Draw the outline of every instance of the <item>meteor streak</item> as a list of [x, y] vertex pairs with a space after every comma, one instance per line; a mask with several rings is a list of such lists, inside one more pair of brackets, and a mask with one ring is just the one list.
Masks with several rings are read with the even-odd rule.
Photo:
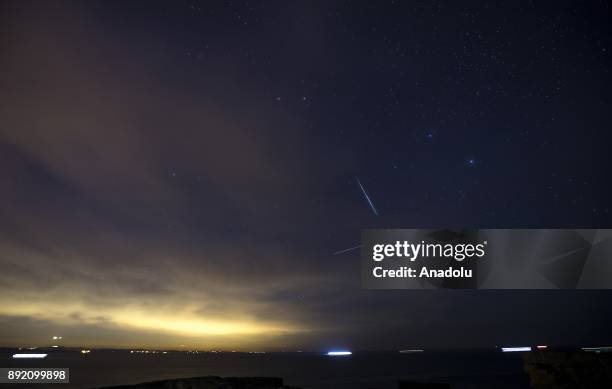
[[351, 251], [355, 250], [362, 247], [362, 245], [357, 245], [359, 246], [356, 246], [341, 250], [335, 252], [331, 255], [337, 255], [345, 253]]
[[374, 205], [364, 188], [359, 179], [356, 176], [356, 180], [361, 189], [362, 192], [370, 207], [374, 213], [374, 214], [378, 216], [378, 212], [374, 206]]

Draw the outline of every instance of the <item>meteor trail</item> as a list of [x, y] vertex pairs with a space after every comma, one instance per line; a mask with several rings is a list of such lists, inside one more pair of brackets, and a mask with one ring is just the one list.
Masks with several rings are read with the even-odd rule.
[[362, 191], [364, 196], [373, 212], [374, 212], [374, 214], [378, 216], [378, 212], [374, 206], [374, 205], [370, 198], [366, 192], [363, 186], [358, 178], [356, 176], [356, 180]]
[[358, 245], [353, 247], [341, 250], [335, 252], [331, 255], [337, 255], [345, 253], [350, 251], [355, 250], [362, 247], [362, 245]]

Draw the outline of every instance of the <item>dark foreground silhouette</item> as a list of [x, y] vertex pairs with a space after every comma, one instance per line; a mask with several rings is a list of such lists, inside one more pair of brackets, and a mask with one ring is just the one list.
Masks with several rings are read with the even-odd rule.
[[[100, 389], [301, 389], [296, 387], [284, 385], [282, 378], [276, 377], [226, 377], [226, 378], [211, 376], [206, 377], [199, 377], [158, 381], [131, 385], [107, 387]], [[398, 381], [398, 389], [450, 389], [449, 384], [421, 383], [409, 381]]]
[[151, 382], [132, 385], [126, 385], [100, 388], [103, 389], [299, 389], [299, 388], [283, 385], [283, 378], [273, 377], [227, 377], [225, 378], [213, 376], [208, 376], [204, 377], [199, 377], [158, 381]]
[[530, 387], [534, 389], [589, 389], [612, 388], [612, 353], [562, 352], [536, 352], [523, 354], [524, 368], [530, 378]]

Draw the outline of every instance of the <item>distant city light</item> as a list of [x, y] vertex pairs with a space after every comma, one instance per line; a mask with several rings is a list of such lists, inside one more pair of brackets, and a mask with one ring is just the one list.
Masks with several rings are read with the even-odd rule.
[[532, 348], [530, 347], [502, 347], [502, 352], [527, 352], [532, 351]]
[[84, 349], [80, 351], [82, 355], [83, 354], [88, 354], [92, 351], [88, 349]]
[[341, 356], [352, 355], [352, 352], [350, 351], [331, 351], [326, 354], [329, 356]]
[[588, 352], [597, 352], [595, 353], [604, 352], [612, 352], [612, 346], [607, 346], [605, 347], [583, 347], [582, 350]]
[[537, 349], [540, 350], [546, 350], [547, 348], [547, 346], [545, 345], [537, 345]]
[[406, 350], [400, 350], [399, 353], [417, 353], [425, 351], [422, 349], [408, 349]]
[[[159, 354], [157, 353], [167, 354], [167, 351], [163, 351], [153, 350], [130, 350], [131, 355], [132, 354], [136, 353], [137, 354]], [[189, 352], [191, 352], [190, 350]]]
[[31, 359], [29, 358], [36, 359], [44, 358], [48, 355], [46, 354], [13, 354], [13, 356], [12, 357], [16, 359]]

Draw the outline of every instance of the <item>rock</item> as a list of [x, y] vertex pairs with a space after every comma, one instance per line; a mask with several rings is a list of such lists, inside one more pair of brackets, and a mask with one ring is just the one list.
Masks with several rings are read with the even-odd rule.
[[409, 381], [398, 381], [398, 389], [450, 389], [450, 385], [443, 383], [428, 383]]
[[127, 385], [98, 388], [101, 389], [299, 389], [283, 385], [283, 379], [276, 377], [230, 377], [226, 378], [211, 376], [199, 377], [158, 381], [144, 383], [133, 385]]
[[612, 354], [608, 353], [597, 354], [577, 351], [578, 352], [545, 352], [527, 353], [523, 354], [524, 370], [529, 374], [531, 389], [589, 389], [612, 388]]

